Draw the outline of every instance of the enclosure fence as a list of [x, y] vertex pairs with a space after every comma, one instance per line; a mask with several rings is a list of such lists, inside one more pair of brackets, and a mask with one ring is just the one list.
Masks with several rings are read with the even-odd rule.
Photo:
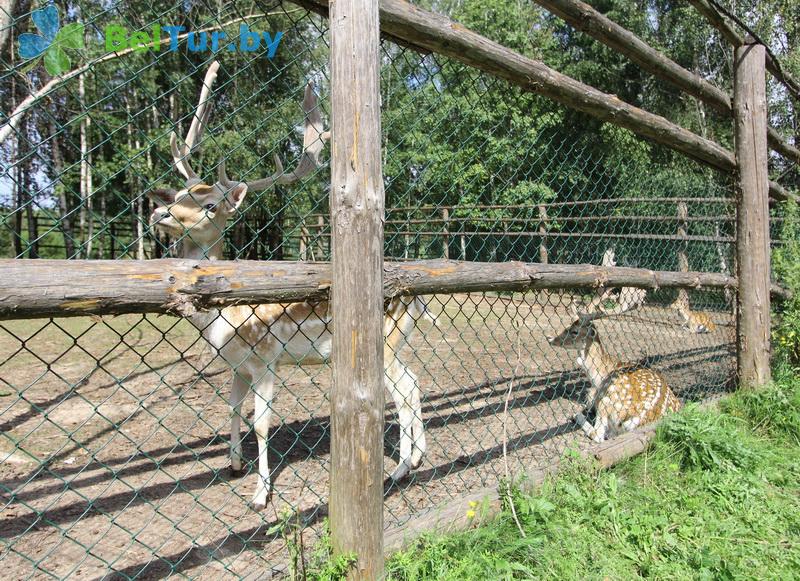
[[[384, 429], [381, 457], [361, 452], [365, 471], [381, 465], [383, 478], [363, 489], [381, 494], [383, 510], [369, 522], [385, 529], [388, 549], [446, 517], [465, 522], [470, 500], [534, 470], [548, 470], [571, 448], [591, 454], [598, 448], [574, 422], [586, 410], [592, 386], [571, 350], [548, 341], [574, 323], [575, 313], [602, 314], [593, 322], [605, 352], [622, 366], [658, 370], [682, 402], [709, 400], [763, 376], [764, 323], [743, 348], [736, 331], [769, 308], [770, 275], [752, 264], [780, 240], [794, 194], [767, 177], [767, 128], [753, 139], [764, 179], [750, 182], [732, 151], [589, 87], [586, 100], [571, 102], [554, 89], [577, 90], [574, 79], [537, 80], [544, 66], [401, 0], [381, 3], [380, 134], [371, 135], [382, 151], [383, 237], [364, 241], [357, 227], [345, 232], [385, 257], [379, 286], [337, 294], [337, 266], [328, 262], [344, 229], [327, 165], [358, 163], [321, 147], [331, 138], [331, 99], [353, 98], [332, 76], [326, 1], [263, 4], [87, 6], [61, 14], [62, 24], [82, 22], [82, 50], [62, 49], [72, 59], [59, 78], [40, 63], [20, 62], [15, 42], [41, 22], [23, 10], [3, 29], [13, 50], [0, 46], [4, 103], [0, 127], [0, 242], [4, 258], [0, 295], [0, 557], [8, 577], [247, 577], [290, 572], [326, 530], [331, 488], [360, 482], [330, 475], [332, 447], [349, 446], [358, 459], [360, 440], [331, 442], [331, 424], [344, 421], [332, 400], [331, 335], [349, 346], [333, 355], [350, 358], [351, 333], [333, 334], [328, 303], [358, 313], [366, 296], [384, 304], [382, 349], [388, 405], [369, 410]], [[283, 33], [273, 55], [268, 44], [252, 51], [106, 50], [100, 39], [109, 24], [146, 32], [178, 15], [187, 30], [225, 30], [236, 44], [247, 30]], [[173, 156], [169, 137], [174, 130], [180, 148], [197, 119], [205, 134]], [[772, 131], [769, 146], [782, 152], [794, 164], [793, 148]], [[370, 365], [360, 358], [354, 331], [352, 370]], [[214, 110], [201, 116], [204, 81]], [[189, 162], [199, 178], [179, 175], [175, 168]], [[208, 70], [216, 58], [222, 64], [210, 88]], [[377, 336], [365, 317], [352, 328]], [[222, 163], [234, 179], [225, 187], [218, 172]], [[672, 85], [656, 78], [653, 89], [669, 94]], [[369, 556], [381, 562], [383, 534]], [[755, 351], [752, 365], [742, 368], [743, 356]], [[333, 526], [334, 549], [344, 547]], [[568, 21], [550, 2], [539, 3]], [[337, 506], [360, 516], [359, 506]]]

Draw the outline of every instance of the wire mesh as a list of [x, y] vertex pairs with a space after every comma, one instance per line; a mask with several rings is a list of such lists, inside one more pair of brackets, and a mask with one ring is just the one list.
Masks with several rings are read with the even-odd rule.
[[[325, 360], [327, 304], [307, 309], [283, 306], [228, 310], [191, 321], [171, 316], [132, 315], [0, 322], [0, 453], [1, 543], [5, 570], [14, 577], [212, 575], [243, 577], [267, 570], [286, 571], [285, 514], [295, 514], [308, 541], [321, 533], [328, 492], [330, 371]], [[732, 272], [735, 208], [729, 179], [648, 144], [613, 126], [597, 123], [450, 60], [416, 53], [386, 40], [382, 42], [382, 85], [387, 257], [398, 260], [431, 258], [601, 264], [612, 249], [616, 264], [663, 270]], [[594, 296], [565, 290], [521, 293], [467, 293], [424, 297], [425, 308], [405, 308], [406, 320], [389, 322], [386, 329], [404, 336], [387, 355], [401, 367], [389, 372], [386, 441], [386, 476], [399, 464], [405, 434], [418, 449], [420, 434], [404, 431], [421, 416], [428, 446], [422, 465], [403, 480], [385, 482], [386, 526], [400, 526], [418, 513], [472, 490], [495, 485], [504, 477], [503, 429], [513, 473], [548, 464], [569, 448], [586, 448], [591, 442], [572, 420], [585, 407], [589, 379], [575, 363], [576, 351], [552, 346], [547, 339], [572, 323], [571, 305], [588, 305]], [[152, 190], [181, 183], [171, 167], [169, 133], [186, 135], [211, 53], [137, 51], [100, 64], [42, 97], [2, 145], [0, 242], [5, 257], [120, 259], [180, 256], [189, 241], [201, 239], [202, 222], [176, 236], [150, 229]], [[168, 3], [143, 14], [116, 4], [81, 13], [89, 41], [114, 22], [145, 31], [177, 14], [189, 29], [237, 29], [284, 31], [275, 56], [226, 50], [216, 56], [224, 63], [213, 93], [215, 109], [192, 164], [210, 184], [222, 159], [237, 179], [251, 180], [274, 173], [273, 153], [291, 168], [302, 156], [302, 91], [313, 79], [324, 120], [328, 86], [326, 20], [289, 4], [254, 5], [252, 13], [232, 4], [224, 17]], [[714, 321], [712, 332], [692, 333], [674, 307], [677, 291], [658, 290], [637, 310], [595, 322], [606, 352], [621, 361], [659, 370], [682, 401], [706, 399], [734, 387], [733, 295], [720, 291], [691, 291], [690, 308]], [[299, 182], [249, 194], [217, 235], [223, 258], [314, 260], [330, 259], [327, 170], [321, 169]], [[51, 77], [16, 61], [0, 79], [0, 88], [14, 107], [39, 86]], [[259, 483], [257, 425], [271, 411], [266, 451], [273, 499], [262, 513], [248, 506]], [[231, 416], [242, 418], [243, 475], [231, 472]], [[236, 373], [262, 395], [262, 404], [248, 394], [240, 411], [231, 410]], [[106, 53], [96, 42], [88, 42], [75, 67]], [[416, 375], [421, 394], [398, 393]], [[30, 14], [22, 14], [12, 33], [27, 31]], [[273, 398], [266, 373], [278, 359]], [[276, 320], [287, 324], [285, 334], [273, 327]]]

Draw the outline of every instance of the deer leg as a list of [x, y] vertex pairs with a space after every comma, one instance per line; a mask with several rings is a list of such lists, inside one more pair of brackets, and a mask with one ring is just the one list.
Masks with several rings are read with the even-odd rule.
[[268, 502], [271, 490], [268, 460], [268, 435], [275, 378], [271, 368], [254, 381], [255, 400], [254, 411], [254, 424], [257, 440], [259, 453], [258, 462], [258, 480], [255, 492], [250, 506], [256, 511], [263, 510]]
[[241, 475], [242, 471], [241, 421], [241, 412], [242, 404], [249, 387], [249, 381], [242, 376], [238, 372], [234, 371], [232, 380], [230, 397], [231, 419], [230, 444], [230, 451], [231, 473], [234, 475]]
[[390, 477], [396, 481], [404, 478], [413, 467], [412, 452], [414, 445], [414, 431], [413, 427], [415, 412], [413, 406], [416, 383], [415, 378], [409, 372], [395, 357], [386, 368], [386, 385], [394, 401], [397, 410], [400, 433], [400, 455], [398, 465]]
[[597, 410], [597, 416], [593, 425], [588, 421], [582, 413], [578, 413], [575, 418], [576, 422], [586, 434], [591, 439], [599, 443], [604, 441], [607, 433], [609, 420], [607, 414], [601, 414], [599, 410]]
[[406, 373], [411, 376], [414, 386], [411, 400], [412, 414], [412, 425], [413, 447], [411, 459], [412, 468], [416, 469], [422, 464], [422, 460], [427, 450], [426, 437], [424, 431], [424, 425], [422, 415], [421, 392], [417, 376], [406, 368]]

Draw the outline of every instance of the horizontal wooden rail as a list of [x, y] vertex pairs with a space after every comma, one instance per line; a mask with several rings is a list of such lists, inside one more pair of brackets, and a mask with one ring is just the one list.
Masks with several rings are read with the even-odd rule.
[[[644, 70], [670, 83], [728, 116], [733, 117], [732, 100], [728, 94], [696, 74], [684, 68], [649, 45], [634, 34], [580, 0], [535, 0], [535, 2], [562, 19], [577, 30], [583, 32], [629, 58]], [[796, 163], [800, 163], [800, 150], [785, 141], [774, 129], [768, 128], [768, 140], [771, 148]]]
[[[529, 58], [488, 39], [445, 17], [425, 10], [402, 0], [380, 0], [380, 23], [382, 32], [422, 51], [430, 51], [446, 56], [509, 82], [527, 91], [542, 95], [558, 103], [619, 126], [727, 173], [736, 171], [736, 162], [733, 153], [713, 141], [703, 138], [664, 118], [626, 103], [618, 98], [556, 71], [540, 61]], [[292, 0], [297, 4], [328, 17], [328, 0]], [[775, 200], [800, 199], [775, 182], [770, 182], [770, 197]]]
[[[236, 304], [255, 304], [327, 299], [331, 281], [330, 263], [274, 261], [194, 261], [167, 259], [141, 261], [127, 260], [7, 260], [0, 260], [0, 319], [136, 313], [166, 313], [189, 314], [197, 310]], [[440, 260], [385, 262], [384, 298], [406, 295], [492, 291], [523, 291], [539, 289], [587, 288], [626, 286], [646, 288], [731, 288], [736, 286], [736, 278], [716, 273], [655, 271], [622, 267], [609, 268], [591, 265], [566, 265], [513, 262], [487, 263]]]

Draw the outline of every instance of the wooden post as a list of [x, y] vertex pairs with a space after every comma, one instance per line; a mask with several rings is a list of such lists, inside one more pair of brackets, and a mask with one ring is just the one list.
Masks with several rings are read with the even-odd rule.
[[305, 226], [305, 220], [302, 220], [300, 225], [299, 252], [299, 261], [307, 261], [307, 254], [308, 242], [307, 237], [308, 231]]
[[443, 258], [449, 259], [449, 212], [448, 208], [442, 208], [443, 228]]
[[[679, 201], [677, 205], [677, 212], [678, 222], [677, 235], [684, 240], [678, 241], [679, 249], [677, 256], [678, 268], [679, 272], [688, 272], [689, 268], [688, 253], [687, 255], [688, 242], [686, 238], [688, 235], [688, 204], [684, 201]], [[682, 304], [689, 305], [688, 291], [685, 289], [679, 289], [678, 294], [678, 299]]]
[[320, 260], [325, 260], [326, 255], [325, 250], [325, 238], [324, 234], [325, 224], [323, 215], [317, 215], [317, 235], [318, 255], [320, 258]]
[[540, 244], [539, 249], [540, 259], [540, 263], [544, 264], [548, 264], [549, 258], [548, 259], [547, 239], [546, 241], [547, 233], [547, 211], [544, 205], [538, 205], [539, 220], [540, 220], [539, 224]]
[[768, 186], [768, 155], [766, 137], [767, 114], [765, 86], [765, 48], [750, 39], [735, 50], [734, 104], [736, 155], [739, 177], [737, 188], [738, 207], [737, 218], [737, 273], [739, 282], [737, 327], [738, 345], [738, 372], [741, 385], [751, 387], [763, 385], [770, 380], [770, 268]]
[[379, 77], [379, 7], [375, 0], [339, 0], [330, 5], [332, 148], [331, 214], [332, 236], [332, 313], [334, 324], [332, 347], [333, 388], [331, 394], [331, 475], [329, 513], [333, 551], [335, 555], [352, 554], [358, 559], [348, 572], [348, 579], [375, 580], [383, 577], [383, 446], [384, 426], [383, 307], [384, 195], [381, 162], [381, 131]]

